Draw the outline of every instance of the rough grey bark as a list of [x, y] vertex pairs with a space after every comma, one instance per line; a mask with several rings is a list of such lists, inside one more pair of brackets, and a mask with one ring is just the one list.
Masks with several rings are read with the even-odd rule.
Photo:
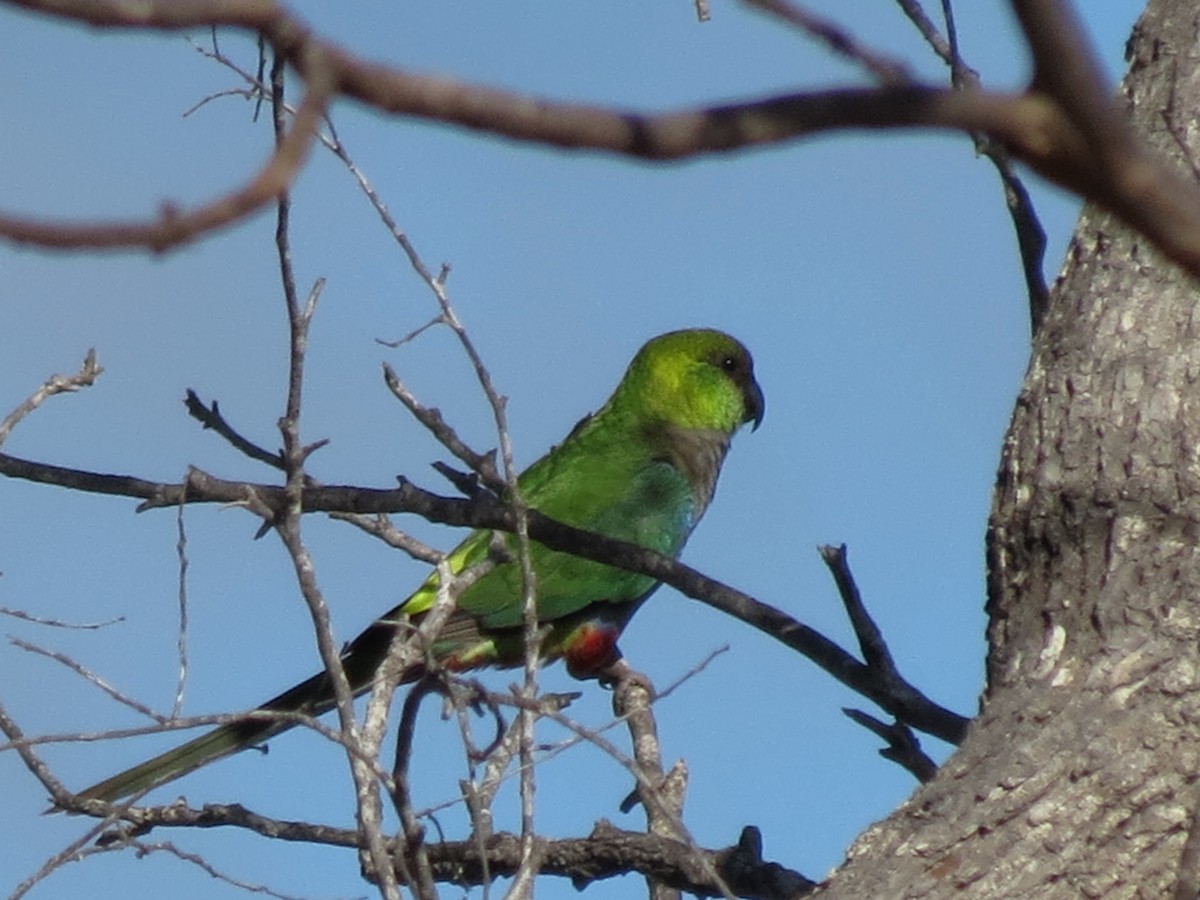
[[[841, 897], [1196, 897], [1200, 756], [1200, 346], [1197, 312], [1200, 285], [1182, 275], [1106, 214], [1088, 208], [1082, 216], [1046, 313], [1005, 442], [989, 527], [989, 686], [982, 713], [959, 752], [898, 811], [862, 835], [824, 893]], [[1192, 0], [1153, 0], [1135, 30], [1129, 49], [1131, 67], [1121, 94], [1138, 131], [1158, 153], [1193, 171], [1172, 132], [1200, 147], [1193, 111], [1200, 109], [1200, 14]]]

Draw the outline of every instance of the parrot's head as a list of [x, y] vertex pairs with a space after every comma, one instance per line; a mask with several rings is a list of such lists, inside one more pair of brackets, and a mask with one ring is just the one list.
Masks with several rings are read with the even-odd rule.
[[755, 430], [762, 421], [766, 404], [763, 393], [755, 378], [751, 355], [739, 341], [720, 331], [708, 329], [691, 329], [667, 333], [651, 339], [637, 352], [621, 387], [630, 390], [649, 416], [684, 429], [709, 429], [731, 434], [743, 424], [750, 422]]

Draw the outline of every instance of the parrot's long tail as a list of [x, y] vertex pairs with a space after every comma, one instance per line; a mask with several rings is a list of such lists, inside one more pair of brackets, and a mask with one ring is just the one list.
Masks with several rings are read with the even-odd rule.
[[[301, 722], [300, 716], [318, 716], [335, 707], [334, 691], [327, 673], [322, 672], [298, 684], [259, 706], [254, 712], [292, 714], [276, 716], [265, 715], [250, 717], [216, 728], [184, 744], [78, 792], [79, 798], [112, 801], [167, 783], [211, 762], [260, 743], [294, 727]], [[390, 623], [376, 622], [351, 643], [342, 661], [352, 690], [356, 696], [370, 689], [377, 668], [386, 654], [395, 628]], [[401, 682], [410, 682], [419, 677], [422, 667], [418, 666], [404, 673]]]
[[[83, 799], [96, 799], [110, 802], [157, 786], [183, 776], [208, 763], [260, 743], [297, 725], [300, 721], [294, 717], [269, 717], [264, 715], [224, 725], [83, 790], [77, 795]], [[288, 690], [259, 707], [255, 712], [302, 713], [317, 716], [333, 706], [332, 699], [321, 697], [322, 692], [328, 694], [328, 676], [322, 673]]]

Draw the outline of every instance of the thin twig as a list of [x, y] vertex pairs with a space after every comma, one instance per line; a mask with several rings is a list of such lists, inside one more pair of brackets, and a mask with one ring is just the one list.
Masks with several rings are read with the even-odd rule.
[[401, 550], [417, 561], [424, 562], [435, 566], [445, 558], [445, 553], [422, 542], [397, 528], [387, 516], [379, 514], [373, 516], [336, 512], [330, 512], [330, 518], [346, 522], [379, 539], [392, 548]]
[[[474, 789], [484, 809], [489, 805], [501, 785], [509, 778], [506, 769], [517, 750], [517, 731], [514, 727], [485, 752], [486, 763], [483, 775], [475, 781]], [[604, 723], [573, 731], [567, 738], [546, 749], [538, 758], [538, 764], [550, 760], [589, 740], [592, 734], [603, 734], [625, 723], [624, 717], [615, 717]], [[729, 649], [726, 645], [713, 651], [656, 695], [655, 702], [660, 704], [679, 688], [702, 672], [718, 656]], [[534, 713], [539, 716], [560, 712], [581, 696], [580, 692], [540, 694]], [[490, 708], [507, 703], [508, 695], [483, 691], [483, 698]], [[455, 805], [458, 799], [421, 810], [417, 815], [424, 817]], [[468, 758], [477, 758], [481, 755], [474, 750], [464, 728], [464, 744], [468, 749]], [[614, 760], [621, 764], [623, 757]]]
[[75, 392], [81, 388], [91, 386], [104, 370], [98, 365], [94, 348], [88, 351], [78, 372], [72, 376], [52, 375], [35, 391], [24, 400], [0, 422], [0, 446], [5, 442], [15, 426], [26, 416], [37, 408], [49, 398], [61, 393]]
[[[677, 762], [669, 775], [663, 771], [657, 727], [651, 706], [653, 692], [645, 678], [625, 677], [614, 684], [612, 700], [614, 715], [625, 720], [630, 732], [634, 760], [646, 778], [635, 782], [635, 792], [646, 814], [648, 832], [673, 839], [681, 839], [673, 824], [682, 820], [688, 770], [682, 760]], [[681, 900], [679, 890], [648, 878], [649, 900]], [[627, 804], [622, 804], [622, 811], [628, 811]], [[714, 870], [714, 878], [719, 879]]]
[[953, 87], [961, 87], [968, 83], [975, 88], [979, 86], [977, 73], [967, 68], [963, 61], [959, 48], [957, 28], [954, 17], [952, 0], [941, 0], [943, 18], [946, 28], [946, 36], [950, 49], [950, 63]]
[[[327, 726], [305, 713], [253, 709], [244, 712], [182, 717], [178, 719], [168, 720], [160, 714], [151, 714], [154, 718], [163, 720], [153, 725], [106, 730], [101, 732], [78, 732], [59, 734], [44, 734], [31, 737], [22, 736], [0, 746], [0, 752], [44, 745], [68, 743], [73, 744], [112, 741], [204, 727], [218, 727], [233, 724], [258, 721], [281, 722], [310, 729], [326, 739], [344, 748], [372, 768], [374, 776], [385, 786], [389, 784], [390, 774], [362, 754], [359, 747], [349, 744], [340, 732]], [[99, 801], [74, 802], [73, 795], [63, 789], [64, 803], [55, 794], [55, 807], [75, 812], [90, 812], [96, 808], [115, 807], [119, 804], [104, 804]]]
[[896, 0], [897, 4], [915, 26], [934, 52], [945, 62], [949, 65], [953, 65], [954, 56], [949, 43], [939, 32], [936, 25], [926, 13], [918, 0]]
[[213, 400], [210, 406], [206, 406], [193, 389], [187, 389], [184, 402], [189, 415], [201, 422], [203, 428], [213, 430], [235, 448], [248, 457], [278, 469], [283, 470], [284, 464], [281, 451], [268, 451], [244, 437], [228, 423], [219, 410], [218, 401]]
[[[514, 519], [514, 531], [517, 541], [517, 559], [521, 572], [523, 641], [525, 650], [521, 696], [531, 701], [537, 697], [537, 675], [542, 637], [537, 608], [537, 582], [532, 563], [529, 529], [529, 511], [521, 496], [506, 415], [507, 400], [494, 387], [490, 373], [450, 304], [444, 287], [448, 268], [444, 267], [438, 277], [426, 280], [435, 296], [445, 322], [454, 332], [472, 364], [478, 381], [492, 410], [499, 442], [507, 504]], [[520, 728], [522, 851], [522, 862], [510, 891], [510, 897], [532, 896], [532, 879], [536, 874], [540, 857], [535, 844], [534, 813], [535, 785], [533, 759], [535, 717], [530, 709], [522, 707], [518, 716]]]
[[[361, 171], [347, 156], [342, 145], [337, 142], [335, 152], [350, 169], [358, 182], [361, 189], [375, 207], [386, 225], [395, 233], [399, 230], [387, 209]], [[396, 349], [414, 340], [428, 330], [443, 323], [443, 318], [439, 315], [395, 340], [376, 339], [377, 343], [390, 349]]]
[[[418, 666], [430, 669], [433, 642], [454, 610], [459, 595], [495, 566], [488, 559], [456, 576], [452, 571], [448, 560], [443, 559], [437, 564], [438, 583], [436, 599], [425, 615], [417, 635], [401, 650], [401, 635], [398, 631], [379, 670], [367, 705], [362, 732], [363, 744], [373, 755], [378, 754], [393, 694], [400, 681]], [[405, 701], [392, 771], [391, 797], [402, 824], [404, 839], [403, 851], [396, 859], [407, 882], [421, 900], [436, 900], [436, 891], [425, 853], [424, 834], [411, 807], [407, 770], [417, 707], [431, 685], [423, 677], [410, 691]]]
[[833, 576], [865, 661], [868, 666], [891, 676], [896, 670], [895, 663], [881, 631], [866, 608], [849, 566], [846, 544], [837, 546], [823, 545], [817, 550]]
[[[537, 700], [530, 701], [518, 692], [497, 701], [511, 704], [520, 709], [527, 709], [532, 713], [539, 713], [599, 748], [631, 774], [639, 788], [640, 797], [648, 807], [648, 816], [659, 816], [661, 826], [673, 830], [673, 839], [698, 854], [698, 860], [703, 867], [708, 862], [701, 859], [700, 846], [676, 812], [666, 804], [658, 792], [659, 785], [654, 783], [653, 775], [642, 768], [635, 759], [625, 754], [596, 730], [584, 727], [566, 715], [541, 707]], [[723, 883], [718, 873], [713, 869], [710, 874], [721, 895], [729, 900], [734, 900], [732, 893]], [[523, 853], [526, 842], [522, 839]], [[522, 868], [526, 864], [522, 855]]]
[[927, 783], [935, 777], [938, 766], [921, 750], [920, 743], [910, 729], [895, 720], [890, 725], [862, 711], [844, 707], [842, 712], [853, 721], [875, 734], [886, 742], [887, 746], [878, 751], [881, 756], [902, 766], [922, 783]]
[[434, 900], [437, 894], [424, 842], [424, 832], [412, 807], [408, 776], [408, 767], [414, 742], [416, 719], [421, 703], [434, 689], [434, 677], [428, 676], [413, 684], [405, 697], [397, 731], [395, 758], [392, 771], [393, 785], [391, 794], [394, 807], [400, 819], [403, 842], [393, 859], [401, 877], [421, 900]]
[[[353, 706], [353, 694], [333, 636], [328, 609], [316, 579], [314, 564], [301, 537], [302, 499], [305, 487], [304, 464], [315, 447], [305, 447], [299, 440], [305, 363], [310, 326], [324, 281], [315, 282], [303, 306], [299, 302], [292, 265], [289, 234], [290, 198], [286, 187], [277, 196], [276, 247], [289, 327], [289, 364], [285, 412], [278, 425], [282, 434], [286, 479], [284, 491], [287, 502], [275, 527], [293, 563], [297, 580], [311, 616], [320, 655], [332, 685], [340, 728], [348, 744], [358, 744], [359, 736]], [[381, 832], [382, 813], [377, 784], [371, 769], [356, 754], [347, 753], [356, 796], [356, 818], [366, 849], [366, 856], [381, 893], [386, 900], [399, 900], [400, 895]], [[271, 65], [272, 114], [277, 150], [287, 139], [283, 106], [285, 59], [277, 54]]]
[[281, 893], [266, 885], [248, 882], [234, 877], [217, 868], [197, 854], [181, 850], [170, 842], [157, 842], [151, 843], [132, 839], [129, 843], [140, 855], [148, 855], [154, 853], [165, 853], [196, 867], [215, 880], [226, 884], [238, 890], [248, 893], [260, 894], [280, 900], [308, 900], [304, 896]]
[[913, 81], [907, 66], [898, 60], [891, 59], [869, 48], [834, 21], [820, 16], [789, 0], [744, 0], [748, 5], [768, 13], [819, 41], [831, 52], [867, 70], [879, 83], [887, 85], [907, 84]]
[[[1009, 151], [1004, 142], [983, 129], [969, 129], [976, 152], [991, 161], [1001, 180], [1006, 204], [1018, 243], [1030, 314], [1031, 332], [1036, 334], [1044, 317], [1049, 297], [1043, 269], [1046, 246], [1046, 236], [1024, 182], [1013, 169]], [[960, 53], [951, 0], [940, 0], [947, 34], [944, 38], [917, 0], [897, 0], [898, 4], [933, 50], [950, 67], [950, 81], [955, 90], [977, 94], [982, 89], [978, 73], [966, 64]]]
[[40, 625], [65, 629], [96, 630], [127, 621], [123, 615], [99, 622], [89, 623], [82, 623], [70, 622], [65, 620], [34, 615], [27, 612], [6, 607], [0, 607], [0, 614]]
[[479, 454], [463, 443], [453, 428], [447, 424], [438, 409], [422, 405], [402, 382], [390, 365], [385, 362], [383, 366], [385, 381], [390, 391], [405, 407], [446, 449], [480, 475], [489, 486], [495, 489], [502, 489], [506, 483], [496, 472], [493, 452]]
[[7, 744], [0, 747], [0, 749], [12, 748], [17, 752], [25, 766], [43, 786], [49, 790], [53, 798], [57, 799], [69, 795], [65, 788], [34, 750], [34, 741], [26, 738], [18, 725], [8, 714], [4, 706], [0, 703], [0, 731], [7, 739]]
[[107, 848], [96, 846], [89, 846], [109, 823], [102, 822], [86, 831], [44, 861], [38, 870], [18, 884], [8, 896], [6, 900], [21, 900], [29, 891], [63, 865], [100, 853], [108, 852]]
[[177, 534], [178, 583], [177, 598], [178, 617], [177, 646], [178, 668], [177, 683], [171, 718], [176, 718], [181, 714], [188, 669], [187, 638], [188, 630], [188, 611], [187, 574], [189, 562], [186, 550], [187, 546], [187, 538], [184, 520], [186, 504], [180, 504], [176, 514]]
[[168, 722], [171, 717], [156, 713], [148, 707], [119, 691], [100, 676], [63, 653], [47, 649], [15, 637], [9, 636], [10, 643], [23, 650], [52, 659], [69, 669], [116, 701], [161, 724]]
[[[1028, 303], [1031, 334], [1036, 335], [1048, 309], [1049, 292], [1044, 273], [1044, 260], [1047, 243], [1045, 232], [1024, 182], [1014, 171], [1007, 146], [982, 131], [972, 131], [971, 136], [977, 152], [991, 162], [1001, 180], [1006, 204], [1018, 243]], [[953, 88], [963, 91], [980, 91], [981, 85], [978, 73], [966, 64], [961, 56], [951, 0], [941, 0], [949, 48], [949, 62]]]

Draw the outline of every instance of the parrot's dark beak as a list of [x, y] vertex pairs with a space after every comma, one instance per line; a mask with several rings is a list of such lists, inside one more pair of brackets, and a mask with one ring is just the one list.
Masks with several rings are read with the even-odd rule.
[[755, 379], [751, 377], [744, 391], [745, 416], [742, 422], [752, 422], [752, 431], [757, 430], [765, 414], [765, 398], [761, 388]]

